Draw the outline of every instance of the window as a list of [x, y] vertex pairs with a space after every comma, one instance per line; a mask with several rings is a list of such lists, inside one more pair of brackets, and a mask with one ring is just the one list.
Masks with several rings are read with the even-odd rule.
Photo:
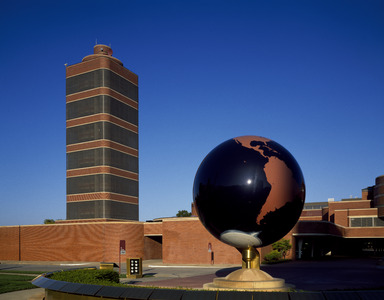
[[384, 220], [381, 219], [376, 217], [357, 217], [355, 218], [350, 218], [350, 227], [384, 227]]

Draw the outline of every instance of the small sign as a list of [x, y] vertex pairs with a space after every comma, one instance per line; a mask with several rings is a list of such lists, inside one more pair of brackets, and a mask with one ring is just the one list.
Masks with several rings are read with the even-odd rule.
[[123, 255], [127, 254], [126, 253], [126, 250], [121, 248], [120, 250], [120, 254]]
[[126, 241], [124, 240], [120, 240], [120, 249], [126, 250]]

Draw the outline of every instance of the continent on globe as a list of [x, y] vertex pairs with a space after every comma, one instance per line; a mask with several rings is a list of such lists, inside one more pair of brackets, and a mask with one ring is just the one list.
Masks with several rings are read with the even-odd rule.
[[205, 158], [196, 173], [193, 190], [194, 203], [200, 219], [209, 232], [222, 241], [238, 248], [259, 247], [268, 245], [284, 237], [296, 223], [301, 213], [304, 204], [305, 194], [305, 183], [300, 167], [292, 155], [281, 145], [271, 140], [256, 136], [242, 136], [224, 142], [211, 151]]

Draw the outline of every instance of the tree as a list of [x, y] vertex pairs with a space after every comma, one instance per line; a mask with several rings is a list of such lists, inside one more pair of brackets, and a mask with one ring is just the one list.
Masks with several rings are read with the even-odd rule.
[[191, 217], [192, 214], [186, 210], [179, 210], [177, 214], [176, 213], [176, 217]]
[[55, 220], [53, 219], [45, 219], [44, 222], [44, 224], [55, 224]]
[[282, 239], [272, 244], [272, 249], [277, 251], [280, 252], [284, 260], [288, 252], [292, 247], [289, 240], [287, 239]]

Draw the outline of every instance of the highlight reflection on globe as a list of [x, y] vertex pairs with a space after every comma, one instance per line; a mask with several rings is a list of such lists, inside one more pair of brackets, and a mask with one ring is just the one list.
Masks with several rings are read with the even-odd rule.
[[260, 247], [268, 245], [282, 238], [291, 230], [298, 220], [304, 205], [305, 193], [305, 185], [302, 172], [294, 157], [281, 145], [271, 140], [256, 136], [242, 136], [227, 141], [214, 148], [205, 158], [198, 169], [194, 180], [193, 193], [194, 202], [199, 218], [208, 231], [220, 240], [237, 248]]

